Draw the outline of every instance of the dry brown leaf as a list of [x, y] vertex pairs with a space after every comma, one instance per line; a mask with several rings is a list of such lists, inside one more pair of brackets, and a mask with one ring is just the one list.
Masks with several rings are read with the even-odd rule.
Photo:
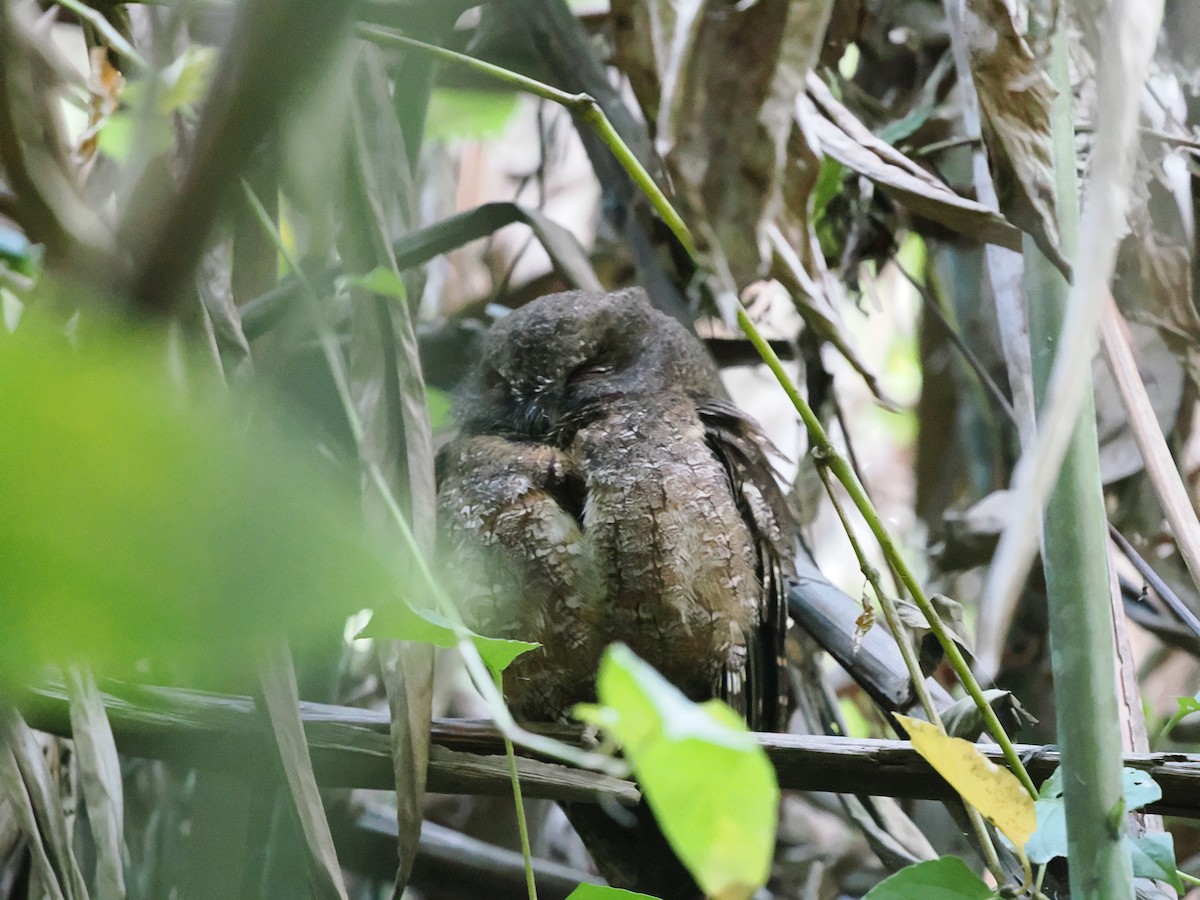
[[838, 102], [819, 79], [812, 77], [808, 83], [808, 92], [823, 114], [812, 117], [812, 124], [822, 151], [848, 168], [869, 179], [913, 213], [927, 218], [969, 238], [1014, 249], [1020, 249], [1020, 232], [1000, 215], [975, 201], [959, 196], [945, 184], [872, 134], [851, 112]]
[[77, 140], [75, 155], [79, 164], [87, 164], [93, 159], [98, 148], [100, 130], [114, 112], [118, 109], [125, 80], [121, 72], [110, 63], [106, 47], [92, 47], [89, 53], [91, 69], [87, 84], [89, 96], [88, 105], [88, 125]]
[[971, 69], [982, 113], [982, 130], [1001, 209], [1010, 220], [1031, 235], [1047, 258], [1069, 278], [1070, 265], [1060, 250], [1049, 108], [1056, 95], [1053, 85], [1018, 30], [1003, 0], [967, 0], [963, 28]]
[[649, 121], [655, 122], [657, 148], [667, 164], [683, 212], [712, 268], [722, 274], [723, 291], [760, 278], [766, 259], [761, 227], [776, 216], [783, 202], [781, 183], [794, 117], [794, 103], [819, 52], [833, 0], [770, 0], [734, 7], [708, 0], [685, 2], [614, 0], [613, 9], [617, 47], [615, 61], [625, 71]]

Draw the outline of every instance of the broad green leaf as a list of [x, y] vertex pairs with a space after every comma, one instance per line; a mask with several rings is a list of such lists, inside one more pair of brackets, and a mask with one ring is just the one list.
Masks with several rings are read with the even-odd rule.
[[933, 724], [898, 714], [898, 719], [909, 734], [913, 746], [966, 801], [988, 819], [1018, 847], [1023, 847], [1037, 826], [1033, 799], [1012, 773], [990, 761], [974, 744], [959, 738], [949, 737]]
[[1148, 772], [1128, 767], [1124, 767], [1122, 775], [1122, 784], [1126, 810], [1131, 811], [1136, 810], [1162, 799], [1162, 789]]
[[740, 718], [722, 702], [693, 703], [627, 647], [617, 643], [606, 650], [596, 683], [600, 705], [577, 708], [576, 715], [609, 730], [623, 745], [644, 795], [670, 844], [708, 896], [728, 900], [750, 897], [767, 880], [773, 856], [779, 794], [775, 773], [768, 758]]
[[1062, 771], [1059, 767], [1042, 785], [1035, 805], [1038, 827], [1026, 845], [1026, 852], [1031, 862], [1041, 865], [1058, 856], [1068, 856], [1065, 810], [1063, 799]]
[[1124, 838], [1130, 850], [1134, 876], [1164, 881], [1172, 885], [1178, 892], [1183, 893], [1184, 887], [1178, 875], [1172, 835], [1164, 832], [1144, 835], [1136, 839]]
[[567, 900], [621, 900], [621, 898], [647, 898], [647, 900], [657, 900], [649, 895], [601, 885], [581, 884], [568, 896]]
[[[448, 620], [433, 611], [414, 608], [403, 600], [397, 600], [374, 610], [371, 620], [358, 634], [357, 638], [378, 638], [416, 641], [446, 648], [456, 647], [459, 635]], [[518, 657], [541, 645], [531, 642], [486, 637], [467, 630], [467, 635], [476, 647], [484, 662], [493, 673], [502, 672]]]
[[226, 390], [195, 376], [185, 387], [168, 378], [167, 339], [149, 328], [132, 335], [83, 321], [75, 347], [28, 316], [14, 335], [0, 334], [0, 507], [0, 605], [4, 610], [0, 641], [0, 687], [30, 678], [46, 663], [91, 662], [99, 675], [129, 675], [136, 668], [164, 677], [210, 674], [223, 680], [249, 675], [263, 639], [287, 631], [300, 649], [310, 640], [340, 634], [345, 615], [396, 593], [396, 573], [387, 556], [365, 536], [355, 486], [334, 481], [318, 458], [281, 429], [268, 427], [270, 405], [263, 399], [251, 416], [230, 401]]
[[[1038, 828], [1026, 845], [1027, 855], [1032, 862], [1040, 864], [1059, 856], [1067, 857], [1068, 849], [1062, 770], [1060, 766], [1042, 785], [1036, 805]], [[1127, 766], [1123, 771], [1123, 810], [1132, 811], [1161, 799], [1162, 793], [1161, 788], [1148, 773]], [[1162, 852], [1150, 847], [1150, 852]]]
[[873, 888], [864, 896], [862, 900], [990, 900], [997, 895], [957, 857], [944, 857], [911, 865], [894, 874]]
[[426, 135], [432, 139], [472, 138], [477, 139], [500, 136], [517, 108], [518, 97], [515, 93], [506, 92], [442, 88], [434, 90], [431, 94], [426, 123]]

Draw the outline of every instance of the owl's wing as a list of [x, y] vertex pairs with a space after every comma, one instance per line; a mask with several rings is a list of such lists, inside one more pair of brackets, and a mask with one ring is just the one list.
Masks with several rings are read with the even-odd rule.
[[792, 565], [794, 527], [788, 508], [767, 456], [768, 441], [755, 422], [730, 403], [713, 397], [697, 402], [697, 409], [706, 430], [706, 443], [724, 467], [740, 513], [755, 542], [758, 574], [762, 587], [757, 633], [749, 639], [747, 672], [738, 698], [749, 724], [754, 730], [779, 731], [786, 729], [789, 706], [786, 649], [788, 619], [784, 575]]
[[576, 651], [589, 634], [582, 615], [563, 615], [564, 610], [594, 609], [601, 586], [585, 548], [580, 523], [584, 501], [583, 480], [565, 455], [549, 446], [512, 441], [496, 436], [462, 436], [448, 444], [437, 457], [439, 549], [444, 579], [472, 628], [490, 636], [536, 641], [546, 646], [523, 657], [506, 673], [506, 692], [515, 711], [532, 719], [555, 720], [570, 707], [569, 690], [591, 673], [576, 673], [571, 667], [588, 657]]

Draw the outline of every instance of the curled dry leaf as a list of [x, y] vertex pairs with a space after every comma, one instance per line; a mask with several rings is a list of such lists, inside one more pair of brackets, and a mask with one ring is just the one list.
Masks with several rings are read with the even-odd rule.
[[1060, 250], [1049, 108], [1056, 95], [1053, 85], [1018, 30], [1003, 0], [968, 0], [962, 27], [982, 116], [982, 131], [1001, 208], [1009, 219], [1032, 236], [1045, 256], [1069, 279], [1070, 265]]
[[838, 102], [820, 79], [810, 75], [808, 82], [808, 94], [824, 114], [813, 117], [813, 126], [822, 151], [838, 162], [870, 180], [913, 213], [930, 219], [953, 231], [973, 239], [1014, 249], [1020, 249], [1020, 232], [1003, 217], [978, 202], [959, 196], [945, 184], [889, 145], [873, 135], [851, 112]]

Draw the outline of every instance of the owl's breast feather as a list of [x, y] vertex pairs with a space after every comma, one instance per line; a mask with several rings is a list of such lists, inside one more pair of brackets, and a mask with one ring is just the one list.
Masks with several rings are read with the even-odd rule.
[[623, 640], [686, 692], [698, 697], [712, 696], [723, 672], [744, 665], [746, 636], [752, 632], [760, 592], [753, 539], [736, 506], [725, 471], [706, 445], [703, 427], [689, 399], [678, 397], [658, 403], [618, 410], [580, 431], [573, 448], [587, 487], [582, 529], [604, 589], [600, 626], [607, 641]]

